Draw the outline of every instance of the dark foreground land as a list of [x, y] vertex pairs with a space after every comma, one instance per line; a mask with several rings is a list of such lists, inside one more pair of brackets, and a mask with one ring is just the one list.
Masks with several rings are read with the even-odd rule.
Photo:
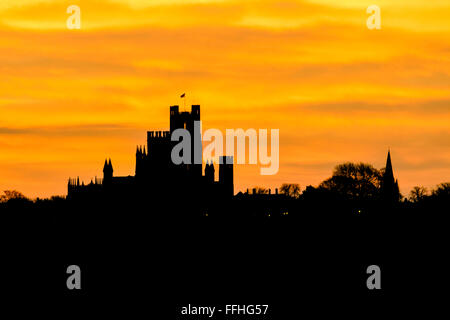
[[[409, 308], [424, 297], [444, 298], [448, 292], [446, 276], [450, 270], [448, 261], [448, 200], [415, 206], [403, 203], [388, 206], [380, 203], [344, 203], [328, 200], [311, 202], [285, 199], [274, 203], [261, 200], [235, 200], [221, 203], [212, 210], [206, 210], [184, 200], [170, 201], [161, 199], [130, 204], [118, 201], [98, 202], [72, 202], [61, 198], [50, 201], [10, 203], [1, 207], [2, 261], [2, 290], [9, 299], [30, 300], [63, 306], [68, 310], [80, 310], [88, 306], [106, 314], [122, 311], [126, 314], [137, 313], [151, 319], [192, 319], [178, 315], [181, 305], [270, 304], [271, 319], [285, 319], [300, 318], [307, 309], [319, 316], [325, 313], [336, 314], [345, 310], [353, 310], [355, 304], [364, 305], [372, 312], [385, 305]], [[79, 265], [82, 271], [82, 290], [72, 292], [66, 288], [67, 268], [71, 264]], [[368, 265], [378, 265], [381, 270], [381, 290], [367, 290]], [[400, 303], [405, 297], [409, 307]]]

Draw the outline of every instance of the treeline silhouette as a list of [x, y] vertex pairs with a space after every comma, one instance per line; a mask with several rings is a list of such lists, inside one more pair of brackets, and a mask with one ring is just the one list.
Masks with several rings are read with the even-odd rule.
[[[94, 198], [76, 201], [57, 196], [46, 199], [29, 199], [18, 191], [6, 191], [0, 197], [0, 222], [7, 240], [6, 249], [11, 251], [9, 261], [21, 261], [20, 269], [13, 263], [11, 274], [27, 274], [29, 266], [39, 263], [43, 281], [42, 286], [53, 292], [56, 287], [65, 293], [66, 267], [74, 262], [91, 275], [89, 285], [83, 292], [117, 295], [133, 292], [138, 288], [155, 288], [159, 296], [167, 300], [204, 298], [204, 293], [245, 298], [278, 299], [285, 301], [296, 297], [286, 290], [286, 283], [294, 288], [322, 294], [326, 290], [338, 290], [344, 288], [367, 290], [365, 284], [367, 266], [376, 263], [386, 272], [383, 283], [402, 290], [431, 284], [439, 274], [434, 266], [445, 266], [440, 260], [447, 226], [444, 222], [450, 204], [450, 183], [442, 183], [429, 191], [422, 187], [414, 188], [407, 198], [398, 194], [396, 201], [387, 200], [383, 194], [383, 172], [368, 164], [344, 163], [336, 167], [330, 177], [316, 186], [308, 186], [303, 189], [297, 184], [283, 184], [276, 193], [260, 186], [229, 199], [205, 199], [199, 203], [169, 190], [158, 193], [158, 197], [140, 194], [133, 198], [110, 197]], [[429, 273], [426, 283], [410, 283], [410, 273], [403, 278], [389, 279], [389, 275], [400, 275], [412, 265]], [[13, 277], [13, 287], [29, 289], [28, 277]], [[126, 280], [119, 283], [112, 281], [116, 276]]]
[[4, 212], [27, 213], [59, 211], [58, 215], [63, 216], [65, 212], [77, 212], [80, 217], [91, 211], [95, 212], [88, 218], [93, 220], [106, 214], [111, 219], [115, 214], [125, 218], [144, 215], [149, 220], [179, 219], [183, 220], [201, 218], [239, 219], [254, 218], [272, 219], [279, 218], [287, 219], [332, 220], [346, 219], [350, 217], [369, 217], [373, 219], [395, 218], [405, 214], [410, 217], [423, 214], [422, 218], [439, 212], [443, 208], [448, 208], [450, 197], [450, 183], [446, 182], [438, 185], [430, 191], [420, 186], [414, 187], [406, 198], [398, 192], [394, 200], [388, 201], [382, 197], [384, 169], [378, 170], [369, 164], [348, 162], [336, 166], [331, 177], [323, 181], [317, 186], [307, 186], [302, 192], [300, 184], [282, 184], [275, 194], [265, 187], [256, 187], [244, 193], [240, 192], [231, 199], [206, 199], [201, 203], [195, 203], [181, 194], [172, 194], [169, 190], [158, 194], [158, 198], [152, 198], [152, 195], [138, 195], [134, 198], [106, 197], [72, 201], [62, 196], [55, 196], [45, 199], [30, 199], [18, 191], [12, 190], [5, 191], [0, 196], [0, 210]]

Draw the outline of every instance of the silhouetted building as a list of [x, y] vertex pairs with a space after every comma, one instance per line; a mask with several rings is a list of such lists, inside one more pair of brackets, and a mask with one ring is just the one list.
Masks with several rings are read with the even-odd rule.
[[233, 170], [233, 157], [229, 156], [222, 156], [224, 157], [220, 157], [219, 166], [219, 182], [222, 187], [223, 187], [223, 191], [227, 194], [233, 194], [234, 192]]
[[206, 183], [210, 184], [214, 183], [215, 179], [215, 171], [214, 166], [212, 161], [207, 161], [205, 168], [205, 179]]
[[[202, 163], [196, 164], [195, 160], [202, 161], [202, 147], [200, 125], [194, 122], [200, 121], [200, 105], [192, 105], [191, 112], [180, 112], [178, 106], [170, 106], [170, 131], [147, 131], [147, 146], [138, 146], [136, 150], [135, 176], [115, 177], [111, 159], [105, 161], [103, 169], [103, 181], [97, 178], [88, 185], [80, 184], [79, 179], [69, 179], [68, 186], [68, 198], [75, 199], [79, 197], [94, 197], [100, 193], [104, 196], [119, 196], [124, 199], [169, 196], [177, 195], [194, 202], [206, 197], [211, 200], [209, 206], [211, 206], [214, 200], [232, 197], [234, 193], [233, 170], [233, 157], [220, 157], [219, 166], [219, 181], [215, 181], [215, 171], [213, 162], [207, 161], [204, 176], [202, 172]], [[190, 163], [174, 164], [171, 158], [172, 149], [180, 141], [171, 141], [171, 137], [176, 129], [186, 129], [191, 135], [191, 152]], [[203, 199], [202, 203], [208, 203]]]
[[383, 200], [387, 202], [397, 202], [400, 198], [400, 194], [398, 185], [398, 181], [394, 177], [392, 165], [391, 161], [390, 150], [388, 152], [385, 170], [383, 175], [381, 188], [382, 196]]
[[113, 169], [111, 161], [111, 159], [110, 158], [108, 163], [106, 159], [105, 162], [103, 170], [103, 174], [104, 178], [103, 179], [103, 183], [106, 185], [111, 185], [112, 183], [113, 173]]

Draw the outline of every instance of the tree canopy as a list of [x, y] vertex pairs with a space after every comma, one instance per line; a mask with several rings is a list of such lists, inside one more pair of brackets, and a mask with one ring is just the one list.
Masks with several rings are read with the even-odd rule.
[[352, 163], [348, 162], [336, 166], [331, 177], [324, 181], [319, 185], [319, 189], [326, 190], [335, 193], [348, 199], [360, 199], [377, 198], [380, 193], [380, 189], [382, 178], [382, 172], [369, 164], [363, 163]]
[[281, 185], [280, 189], [280, 193], [292, 198], [298, 198], [300, 195], [301, 189], [299, 184], [291, 184], [285, 183]]
[[10, 201], [11, 200], [24, 200], [28, 199], [20, 192], [15, 190], [5, 190], [3, 195], [0, 195], [0, 203], [5, 203]]

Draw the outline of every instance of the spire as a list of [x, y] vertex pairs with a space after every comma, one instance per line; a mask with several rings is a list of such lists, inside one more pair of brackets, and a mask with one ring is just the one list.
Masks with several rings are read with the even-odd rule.
[[382, 194], [385, 200], [391, 203], [393, 202], [397, 202], [399, 200], [400, 196], [398, 185], [398, 181], [394, 178], [393, 170], [390, 153], [390, 149], [388, 149], [388, 151], [385, 170], [382, 181]]
[[391, 160], [390, 151], [388, 148], [387, 162], [386, 160], [385, 174], [386, 178], [388, 176], [393, 178], [393, 170]]

